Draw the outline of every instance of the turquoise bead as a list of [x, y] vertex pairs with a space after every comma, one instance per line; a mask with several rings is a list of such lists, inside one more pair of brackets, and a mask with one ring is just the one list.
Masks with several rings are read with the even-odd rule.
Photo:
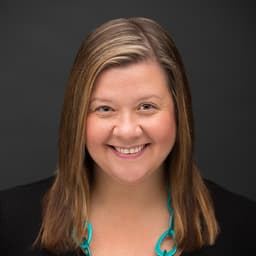
[[170, 229], [166, 231], [160, 236], [160, 237], [157, 242], [155, 247], [155, 251], [158, 256], [171, 256], [175, 255], [175, 254], [177, 250], [176, 244], [171, 250], [168, 251], [164, 250], [163, 252], [161, 249], [161, 245], [164, 240], [167, 236], [170, 236], [174, 238], [175, 234], [174, 230]]

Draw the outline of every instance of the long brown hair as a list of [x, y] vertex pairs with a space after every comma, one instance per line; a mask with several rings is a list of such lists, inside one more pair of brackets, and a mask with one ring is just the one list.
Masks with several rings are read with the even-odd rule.
[[205, 245], [214, 243], [218, 232], [218, 228], [211, 199], [194, 161], [193, 150], [194, 130], [191, 97], [185, 70], [179, 53], [169, 34], [155, 21], [145, 18], [122, 18], [109, 21], [100, 26], [96, 30], [89, 34], [82, 44], [75, 59], [71, 72], [65, 95], [60, 124], [58, 146], [58, 155], [57, 174], [54, 182], [45, 197], [44, 204], [42, 225], [36, 243], [53, 252], [58, 253], [73, 250], [78, 250], [79, 246], [72, 236], [72, 230], [76, 231], [77, 241], [81, 241], [86, 232], [84, 222], [88, 220], [88, 215], [92, 168], [92, 161], [86, 149], [85, 130], [89, 101], [93, 88], [95, 80], [102, 71], [114, 66], [122, 66], [150, 59], [157, 61], [166, 73], [169, 81], [170, 91], [174, 100], [177, 126], [177, 137], [173, 150], [167, 158], [165, 165], [169, 174], [169, 180], [171, 187], [172, 204], [175, 214], [174, 228], [176, 233], [176, 240], [178, 247], [186, 251], [197, 249]]

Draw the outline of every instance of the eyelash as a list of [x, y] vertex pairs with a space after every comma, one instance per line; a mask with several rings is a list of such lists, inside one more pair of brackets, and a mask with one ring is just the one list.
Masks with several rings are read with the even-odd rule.
[[[110, 107], [105, 105], [101, 106], [100, 106], [95, 109], [95, 111], [102, 112], [109, 112], [111, 110], [112, 111], [114, 110]], [[107, 110], [107, 111], [104, 110], [108, 109]]]
[[[138, 110], [142, 110], [139, 108], [144, 107], [146, 106], [147, 108], [145, 109], [141, 109], [144, 111], [153, 110], [157, 108], [154, 104], [150, 103], [142, 103], [144, 104], [140, 104], [138, 108]], [[147, 107], [151, 107], [149, 108]]]
[[[150, 103], [143, 103], [141, 104], [137, 107], [138, 112], [139, 111], [148, 112], [152, 111], [151, 112], [157, 109], [157, 108], [154, 104]], [[109, 106], [105, 105], [101, 105], [103, 106], [99, 106], [94, 109], [94, 112], [105, 113], [111, 113], [109, 112], [114, 111], [114, 109]]]

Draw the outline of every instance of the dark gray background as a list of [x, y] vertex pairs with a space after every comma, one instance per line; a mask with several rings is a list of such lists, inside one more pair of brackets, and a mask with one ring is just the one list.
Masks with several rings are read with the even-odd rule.
[[255, 131], [256, 126], [255, 73], [256, 42], [255, 29], [255, 9], [252, 1], [183, 1], [179, 0], [173, 1], [84, 1], [46, 1], [26, 0], [6, 1], [0, 0], [0, 29], [1, 33], [0, 50], [0, 84], [1, 88], [0, 101], [0, 112], [1, 120], [0, 133], [1, 149], [0, 189], [34, 181], [51, 175], [55, 168], [58, 124], [65, 86], [76, 51], [85, 35], [101, 23], [112, 18], [132, 16], [145, 16], [155, 19], [168, 29], [174, 38], [185, 62], [192, 91], [196, 130], [196, 159], [204, 177], [209, 178], [231, 190], [256, 200], [255, 175], [255, 150], [256, 146]]

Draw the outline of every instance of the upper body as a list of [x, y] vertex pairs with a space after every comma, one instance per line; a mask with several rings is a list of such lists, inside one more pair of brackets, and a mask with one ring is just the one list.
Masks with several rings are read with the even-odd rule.
[[[33, 249], [32, 245], [35, 240], [40, 228], [42, 216], [42, 198], [44, 194], [49, 188], [54, 178], [48, 178], [34, 183], [6, 190], [0, 192], [0, 250], [2, 255], [19, 255], [23, 256], [28, 255], [46, 255], [53, 255], [45, 250], [37, 249]], [[207, 255], [211, 256], [218, 255], [253, 255], [256, 249], [256, 240], [255, 236], [256, 224], [255, 215], [256, 217], [256, 204], [252, 201], [242, 196], [232, 193], [212, 182], [206, 181], [207, 186], [211, 193], [216, 211], [217, 219], [220, 225], [220, 232], [215, 245], [207, 247], [195, 252], [185, 253], [184, 251], [181, 256], [198, 255]], [[114, 241], [109, 241], [108, 237], [105, 238], [108, 243], [114, 243]], [[75, 253], [69, 253], [66, 255], [75, 255]]]
[[[228, 192], [209, 182], [204, 182], [194, 159], [194, 132], [191, 96], [185, 70], [179, 53], [170, 35], [156, 21], [139, 17], [117, 19], [104, 23], [87, 36], [79, 49], [73, 65], [65, 94], [61, 117], [58, 143], [58, 155], [56, 176], [52, 184], [50, 180], [14, 189], [1, 193], [1, 252], [12, 255], [17, 253], [27, 255], [46, 255], [46, 250], [61, 256], [69, 251], [82, 251], [89, 256], [156, 256], [186, 256], [185, 251], [210, 255], [247, 254], [254, 247], [255, 213], [255, 205], [247, 200]], [[33, 252], [29, 249], [35, 238], [37, 247], [46, 249]], [[41, 206], [42, 195], [48, 190], [42, 207]]]

